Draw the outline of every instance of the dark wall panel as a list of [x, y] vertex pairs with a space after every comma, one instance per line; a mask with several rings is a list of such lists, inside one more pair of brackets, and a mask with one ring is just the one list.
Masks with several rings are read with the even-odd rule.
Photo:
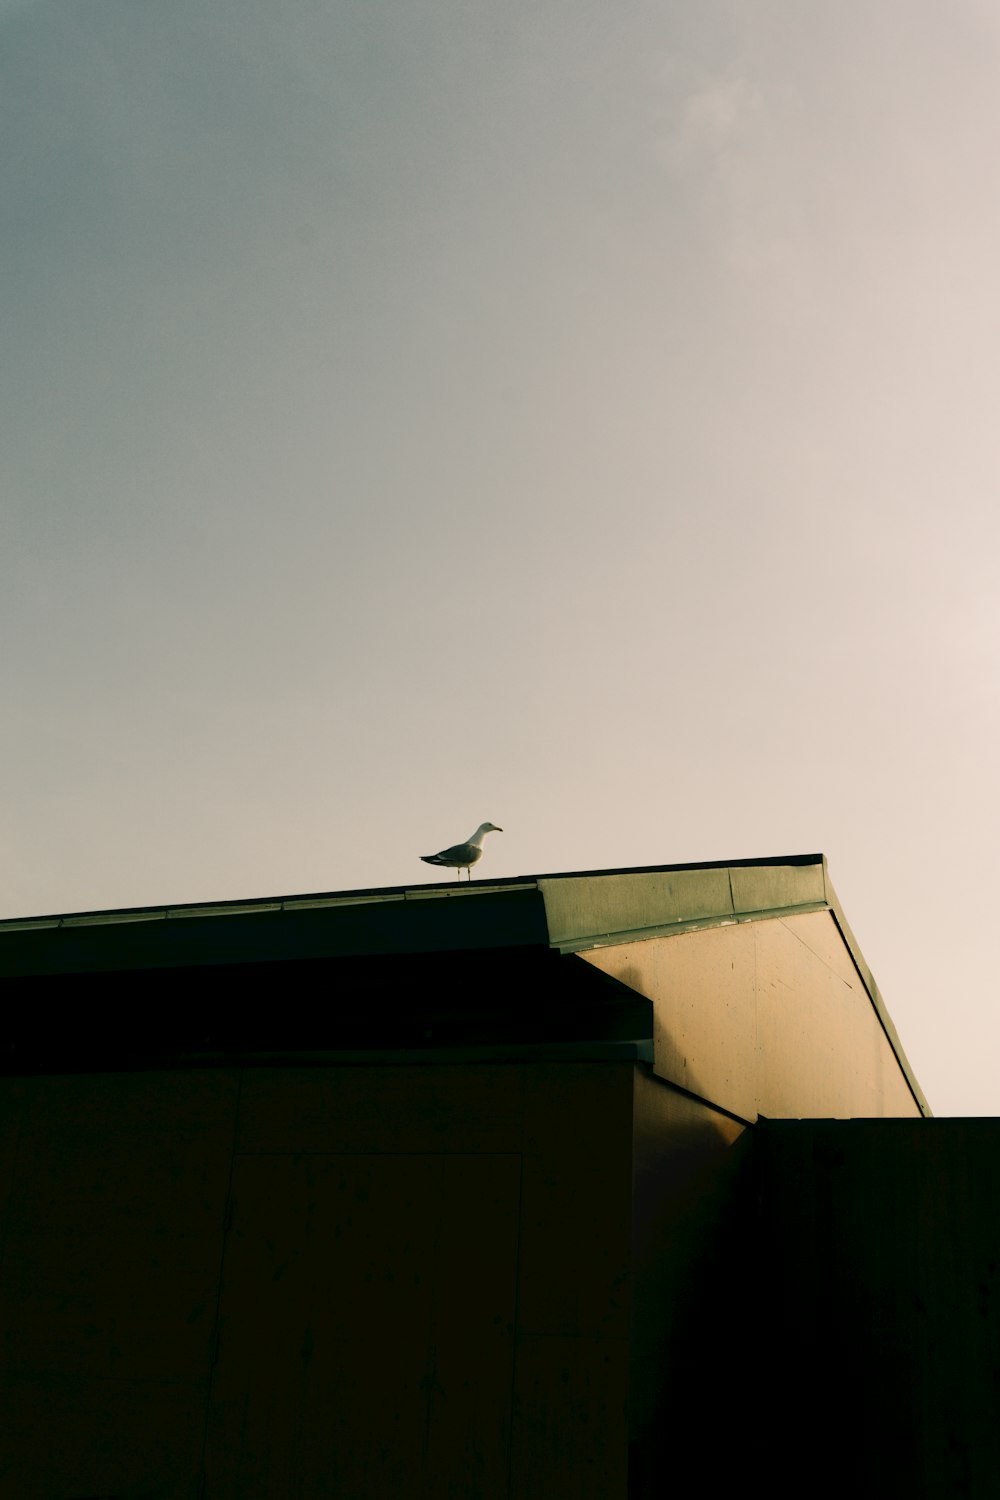
[[759, 1443], [781, 1496], [848, 1493], [863, 1471], [868, 1492], [934, 1500], [961, 1497], [991, 1500], [1000, 1492], [1000, 1121], [969, 1119], [917, 1121], [761, 1122], [753, 1137], [759, 1223], [755, 1237], [760, 1305], [760, 1377], [769, 1395]]
[[4, 1177], [7, 1187], [0, 1220], [0, 1493], [22, 1500], [67, 1500], [90, 1495], [142, 1496], [151, 1500], [190, 1500], [197, 1484], [223, 1243], [223, 1216], [232, 1152], [237, 1079], [229, 1073], [82, 1075], [1, 1082], [6, 1115]]
[[239, 1121], [238, 1150], [242, 1152], [372, 1152], [515, 1151], [522, 1150], [525, 1072], [518, 1066], [444, 1064], [433, 1066], [258, 1068], [245, 1071]]
[[158, 1500], [389, 1494], [614, 1500], [626, 1493], [633, 1064], [580, 1062], [469, 1066], [214, 1069], [35, 1076], [0, 1082], [0, 1494], [22, 1500], [79, 1500], [83, 1495]]
[[549, 1500], [568, 1495], [577, 1500], [624, 1500], [627, 1492], [627, 1429], [628, 1343], [626, 1338], [571, 1337], [555, 1335], [524, 1335], [518, 1342], [514, 1429], [512, 1435], [511, 1500]]
[[[434, 1490], [433, 1467], [413, 1447], [415, 1432], [425, 1432], [427, 1444], [444, 1443], [446, 1409], [427, 1383], [427, 1347], [414, 1324], [392, 1323], [384, 1309], [368, 1302], [370, 1338], [387, 1353], [384, 1373], [365, 1369], [360, 1382], [398, 1379], [390, 1405], [409, 1414], [398, 1447], [407, 1453], [408, 1493], [478, 1494], [469, 1465], [503, 1474], [501, 1494], [520, 1500], [571, 1492], [582, 1500], [609, 1500], [625, 1494], [630, 1276], [632, 1064], [542, 1064], [249, 1071], [241, 1111], [238, 1181], [259, 1153], [280, 1152], [285, 1160], [322, 1161], [324, 1155], [391, 1162], [397, 1187], [385, 1185], [386, 1203], [396, 1201], [396, 1218], [407, 1222], [409, 1253], [433, 1265], [442, 1231], [455, 1249], [486, 1236], [498, 1254], [516, 1245], [510, 1320], [498, 1313], [501, 1281], [477, 1309], [475, 1284], [468, 1281], [455, 1313], [468, 1330], [485, 1326], [484, 1361], [467, 1355], [476, 1375], [467, 1398], [482, 1407], [473, 1420], [455, 1423], [438, 1479], [446, 1487]], [[443, 1168], [468, 1174], [464, 1190], [454, 1176], [443, 1179], [454, 1188], [427, 1217], [430, 1189], [412, 1190], [405, 1183]], [[358, 1461], [375, 1473], [374, 1438], [361, 1427], [361, 1408], [351, 1408]], [[434, 1342], [443, 1359], [450, 1348], [446, 1304], [439, 1302]], [[221, 1434], [232, 1430], [234, 1395], [212, 1416]], [[218, 1436], [212, 1462], [226, 1468], [231, 1437]], [[509, 1430], [502, 1456], [484, 1435], [499, 1426]], [[286, 1405], [281, 1445], [292, 1442], [293, 1408]], [[286, 1479], [247, 1495], [285, 1496]], [[439, 1286], [440, 1298], [464, 1285], [453, 1273]], [[262, 1269], [245, 1280], [247, 1288], [268, 1283]], [[461, 1251], [458, 1263], [474, 1269], [478, 1255]], [[510, 1197], [514, 1163], [517, 1167], [517, 1201]], [[356, 1342], [349, 1358], [363, 1360], [362, 1344]], [[249, 1353], [235, 1363], [249, 1370]]]
[[234, 1183], [233, 1220], [225, 1262], [218, 1366], [213, 1387], [206, 1468], [208, 1494], [245, 1500], [305, 1500], [311, 1496], [448, 1495], [506, 1496], [516, 1286], [520, 1161], [516, 1156], [406, 1155], [373, 1156], [271, 1155], [241, 1158]]
[[630, 1449], [630, 1500], [659, 1500], [666, 1483], [697, 1494], [725, 1490], [727, 1456], [741, 1448], [742, 1413], [735, 1393], [748, 1361], [748, 1346], [742, 1332], [747, 1304], [745, 1218], [740, 1212], [744, 1178], [739, 1161], [744, 1126], [673, 1089], [651, 1074], [636, 1070], [634, 1107], [633, 1296], [631, 1336]]

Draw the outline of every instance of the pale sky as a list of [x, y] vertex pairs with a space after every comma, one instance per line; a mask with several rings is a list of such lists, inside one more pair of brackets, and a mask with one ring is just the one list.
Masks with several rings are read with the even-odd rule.
[[2, 254], [2, 768], [8, 792], [0, 864], [0, 916], [435, 881], [418, 858], [494, 820], [482, 877], [825, 851], [838, 894], [935, 1113], [1000, 1114], [1000, 1011], [995, 956], [1000, 657], [1000, 193], [1000, 7], [986, 0], [371, 0], [0, 0], [0, 250]]

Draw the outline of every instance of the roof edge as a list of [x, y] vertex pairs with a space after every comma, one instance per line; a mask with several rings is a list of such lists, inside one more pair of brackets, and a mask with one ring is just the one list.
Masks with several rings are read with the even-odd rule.
[[826, 888], [827, 906], [845, 944], [860, 978], [868, 994], [876, 1015], [923, 1117], [933, 1117], [933, 1111], [915, 1076], [877, 984], [844, 913], [843, 909], [830, 881], [827, 865], [824, 857], [824, 873]]
[[824, 864], [825, 856], [818, 853], [743, 859], [549, 872], [484, 880], [412, 883], [400, 886], [361, 888], [340, 891], [300, 892], [282, 895], [190, 902], [159, 903], [132, 907], [86, 909], [18, 916], [0, 920], [0, 933], [47, 927], [166, 919], [183, 915], [204, 917], [296, 909], [308, 905], [345, 905], [409, 899], [421, 899], [539, 887], [539, 883], [620, 875], [631, 875]]

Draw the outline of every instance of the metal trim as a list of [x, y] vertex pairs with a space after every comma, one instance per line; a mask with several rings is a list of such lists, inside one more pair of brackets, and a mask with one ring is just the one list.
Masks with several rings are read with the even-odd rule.
[[813, 902], [794, 906], [749, 912], [736, 912], [682, 920], [668, 924], [594, 935], [551, 945], [561, 953], [567, 954], [679, 935], [689, 932], [724, 926], [738, 925], [779, 918], [784, 916], [828, 910], [827, 902]]

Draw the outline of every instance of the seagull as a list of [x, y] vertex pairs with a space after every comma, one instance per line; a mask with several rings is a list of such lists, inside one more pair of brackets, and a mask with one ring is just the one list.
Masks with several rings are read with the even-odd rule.
[[466, 868], [471, 882], [471, 868], [482, 856], [482, 841], [486, 834], [492, 831], [504, 831], [496, 825], [485, 821], [466, 842], [460, 843], [429, 856], [420, 856], [422, 861], [434, 865], [460, 869]]

